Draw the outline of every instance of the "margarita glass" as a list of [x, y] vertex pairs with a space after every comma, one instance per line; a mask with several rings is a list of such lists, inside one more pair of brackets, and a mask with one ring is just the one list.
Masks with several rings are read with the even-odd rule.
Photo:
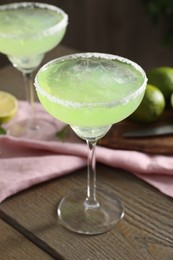
[[135, 63], [127, 59], [115, 55], [95, 53], [80, 53], [59, 58], [49, 62], [42, 67], [38, 72], [35, 79], [36, 90], [41, 103], [46, 110], [54, 117], [70, 125], [73, 130], [78, 136], [86, 141], [88, 145], [88, 164], [87, 185], [86, 190], [73, 192], [62, 199], [58, 207], [57, 212], [61, 224], [73, 231], [83, 234], [97, 234], [105, 232], [111, 229], [124, 215], [122, 203], [118, 198], [114, 196], [114, 192], [102, 191], [96, 189], [95, 150], [97, 141], [105, 135], [113, 124], [118, 122], [129, 116], [139, 105], [143, 97], [145, 91], [147, 80], [145, 73], [141, 67]]
[[32, 76], [33, 72], [41, 63], [45, 53], [54, 48], [62, 39], [65, 33], [68, 21], [68, 16], [64, 11], [57, 7], [48, 4], [31, 2], [22, 2], [20, 3], [13, 3], [0, 6], [0, 52], [7, 56], [15, 68], [22, 72], [26, 87], [26, 92], [27, 100], [31, 108], [31, 112], [28, 119], [14, 124], [8, 129], [8, 133], [13, 136], [23, 136], [31, 138], [36, 138], [34, 137], [43, 135], [36, 134], [36, 131], [40, 131], [45, 129], [50, 123], [34, 117], [34, 90]]

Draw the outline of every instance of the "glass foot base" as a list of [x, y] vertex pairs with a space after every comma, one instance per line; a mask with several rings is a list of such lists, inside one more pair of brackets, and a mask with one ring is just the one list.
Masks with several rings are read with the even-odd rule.
[[57, 212], [59, 219], [60, 223], [65, 227], [70, 230], [81, 234], [94, 235], [103, 233], [109, 231], [114, 226], [123, 218], [124, 214], [122, 203], [120, 201], [114, 194], [110, 194], [104, 191], [97, 191], [97, 196], [98, 206], [94, 207], [94, 208], [86, 206], [86, 193], [80, 191], [76, 191], [71, 193], [66, 197], [61, 200], [59, 206], [58, 204]]
[[33, 120], [32, 124], [30, 124], [29, 120], [25, 120], [19, 121], [9, 126], [7, 130], [7, 134], [11, 136], [16, 137], [31, 139], [36, 140], [42, 140], [46, 141], [47, 140], [51, 140], [55, 139], [55, 133], [57, 132], [57, 128], [56, 125], [49, 121], [44, 120], [40, 119], [37, 119]]

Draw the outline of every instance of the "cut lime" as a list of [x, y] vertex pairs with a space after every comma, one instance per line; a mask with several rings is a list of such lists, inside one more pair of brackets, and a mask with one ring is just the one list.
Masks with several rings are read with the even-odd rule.
[[0, 91], [0, 124], [8, 122], [12, 117], [14, 117], [17, 111], [18, 107], [18, 103], [16, 97], [4, 91]]

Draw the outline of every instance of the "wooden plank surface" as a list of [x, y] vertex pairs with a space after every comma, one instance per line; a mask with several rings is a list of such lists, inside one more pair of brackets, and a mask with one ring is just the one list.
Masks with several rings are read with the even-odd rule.
[[27, 236], [32, 239], [34, 243], [40, 245], [40, 241], [49, 248], [49, 253], [53, 252], [55, 256], [68, 260], [84, 260], [88, 259], [93, 260], [110, 260], [147, 260], [151, 259], [164, 260], [169, 260], [173, 259], [173, 222], [172, 218], [173, 214], [172, 200], [130, 174], [116, 169], [106, 167], [102, 165], [98, 165], [98, 186], [104, 189], [110, 189], [122, 199], [125, 209], [125, 215], [124, 219], [120, 221], [118, 225], [109, 232], [96, 236], [82, 236], [68, 231], [59, 224], [56, 213], [56, 208], [61, 196], [65, 195], [70, 191], [79, 188], [85, 188], [86, 168], [75, 173], [50, 181], [27, 190], [16, 195], [8, 199], [1, 204], [1, 213], [6, 214], [9, 222]]
[[158, 154], [173, 155], [173, 133], [168, 135], [158, 136], [142, 137], [134, 138], [136, 137], [131, 137], [127, 138], [123, 136], [123, 133], [130, 131], [138, 130], [142, 129], [143, 130], [151, 127], [155, 127], [167, 124], [172, 124], [173, 120], [172, 121], [173, 115], [173, 109], [169, 108], [171, 109], [166, 110], [162, 115], [156, 122], [148, 123], [141, 123], [133, 121], [129, 118], [128, 118], [117, 124], [113, 125], [110, 131], [108, 132], [106, 136], [102, 138], [99, 142], [100, 145], [111, 148], [116, 149], [134, 150], [153, 154]]
[[2, 260], [23, 259], [30, 260], [28, 259], [43, 260], [49, 260], [53, 259], [53, 258], [39, 248], [21, 234], [14, 229], [10, 226], [0, 219], [0, 259]]

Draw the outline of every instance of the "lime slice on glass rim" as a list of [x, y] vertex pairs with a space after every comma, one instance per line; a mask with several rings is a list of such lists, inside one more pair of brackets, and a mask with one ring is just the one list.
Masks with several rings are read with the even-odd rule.
[[10, 119], [14, 117], [18, 109], [18, 102], [16, 97], [9, 93], [4, 91], [0, 91], [0, 125], [4, 123], [7, 123]]

